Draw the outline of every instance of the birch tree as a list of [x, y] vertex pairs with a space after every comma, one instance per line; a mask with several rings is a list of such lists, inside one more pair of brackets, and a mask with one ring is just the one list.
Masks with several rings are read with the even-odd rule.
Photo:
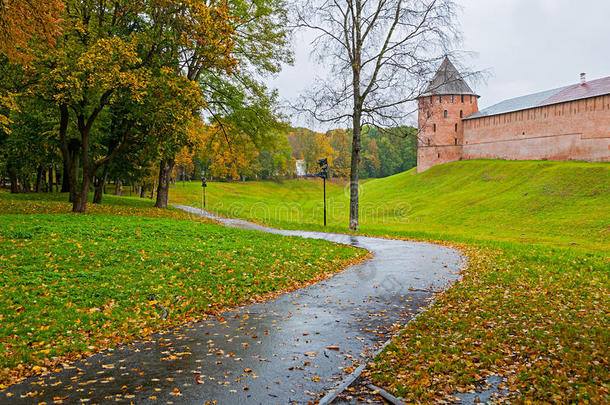
[[408, 104], [416, 99], [423, 91], [431, 75], [438, 66], [440, 61], [460, 39], [456, 24], [456, 4], [450, 0], [312, 0], [295, 6], [294, 13], [297, 27], [313, 31], [316, 35], [313, 45], [315, 56], [330, 69], [328, 79], [317, 81], [295, 107], [298, 111], [306, 113], [321, 123], [346, 125], [352, 127], [350, 185], [350, 230], [359, 230], [358, 210], [359, 206], [358, 186], [361, 155], [361, 134], [363, 126], [371, 126], [382, 130], [403, 125], [408, 112]]

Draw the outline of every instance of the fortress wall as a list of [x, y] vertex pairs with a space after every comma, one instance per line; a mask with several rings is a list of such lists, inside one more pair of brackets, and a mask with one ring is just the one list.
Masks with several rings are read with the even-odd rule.
[[477, 159], [482, 158], [516, 160], [565, 160], [610, 161], [610, 95], [606, 95], [587, 99], [574, 101], [488, 117], [473, 119], [464, 121], [464, 139], [462, 159]]

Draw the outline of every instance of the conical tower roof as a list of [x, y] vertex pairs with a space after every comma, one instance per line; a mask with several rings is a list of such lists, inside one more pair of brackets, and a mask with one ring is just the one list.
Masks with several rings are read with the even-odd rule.
[[465, 81], [447, 56], [446, 56], [437, 72], [421, 97], [424, 97], [434, 95], [473, 95], [478, 96]]

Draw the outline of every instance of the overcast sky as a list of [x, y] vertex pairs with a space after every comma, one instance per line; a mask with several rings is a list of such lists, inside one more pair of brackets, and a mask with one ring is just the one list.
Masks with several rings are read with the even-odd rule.
[[[610, 76], [610, 0], [456, 0], [462, 7], [460, 22], [464, 38], [462, 50], [473, 52], [472, 57], [464, 62], [476, 70], [488, 70], [491, 75], [486, 82], [472, 86], [481, 97], [478, 104], [481, 109], [506, 99], [577, 83], [581, 72], [585, 72], [589, 80]], [[302, 34], [295, 37], [295, 52], [296, 60], [294, 66], [287, 66], [279, 76], [269, 81], [269, 85], [278, 89], [282, 100], [294, 99], [319, 76], [324, 76], [324, 70], [310, 59], [311, 46]], [[293, 124], [322, 129], [313, 122], [307, 122], [302, 119], [293, 119]], [[413, 123], [413, 119], [405, 118], [405, 123]]]

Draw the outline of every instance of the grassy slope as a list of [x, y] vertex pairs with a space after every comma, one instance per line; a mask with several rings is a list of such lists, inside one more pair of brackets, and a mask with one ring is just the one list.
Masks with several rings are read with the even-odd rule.
[[[435, 167], [418, 176], [414, 170], [386, 178], [364, 182], [361, 186], [361, 231], [365, 233], [409, 235], [415, 237], [469, 241], [503, 241], [540, 244], [555, 246], [576, 246], [585, 250], [601, 250], [609, 248], [610, 198], [610, 168], [608, 164], [568, 162], [533, 162], [465, 161]], [[278, 183], [266, 182], [238, 183], [211, 183], [207, 189], [208, 208], [223, 214], [256, 220], [280, 226], [315, 229], [322, 221], [321, 180], [296, 180]], [[342, 185], [328, 184], [329, 229], [346, 232], [348, 194]], [[201, 188], [199, 183], [179, 183], [171, 192], [172, 202], [201, 206]]]
[[[227, 228], [197, 220], [178, 210], [155, 210], [150, 201], [109, 196], [103, 206], [90, 206], [90, 211], [108, 215], [85, 215], [61, 214], [70, 210], [64, 195], [44, 194], [13, 195], [0, 193], [0, 293], [0, 385], [57, 363], [56, 356], [75, 357], [196, 318], [202, 314], [299, 287], [322, 278], [364, 255], [364, 251], [320, 241], [297, 239]], [[162, 307], [169, 312], [167, 319], [161, 319]], [[22, 214], [42, 211], [46, 214]]]
[[[507, 387], [525, 399], [541, 401], [578, 400], [600, 402], [609, 401], [608, 357], [610, 336], [609, 302], [610, 198], [610, 165], [573, 162], [533, 162], [467, 161], [438, 166], [422, 174], [412, 171], [383, 179], [364, 182], [362, 189], [361, 231], [370, 234], [450, 241], [470, 255], [471, 262], [460, 283], [439, 298], [434, 307], [409, 325], [369, 368], [370, 376], [378, 383], [411, 401], [428, 402], [459, 390], [471, 389], [476, 381], [492, 373], [507, 376]], [[300, 180], [280, 183], [213, 183], [208, 187], [209, 207], [221, 213], [290, 228], [319, 228], [321, 183], [312, 181]], [[329, 230], [346, 232], [347, 196], [342, 186], [329, 185]], [[172, 192], [172, 201], [200, 204], [199, 184], [177, 186]]]

